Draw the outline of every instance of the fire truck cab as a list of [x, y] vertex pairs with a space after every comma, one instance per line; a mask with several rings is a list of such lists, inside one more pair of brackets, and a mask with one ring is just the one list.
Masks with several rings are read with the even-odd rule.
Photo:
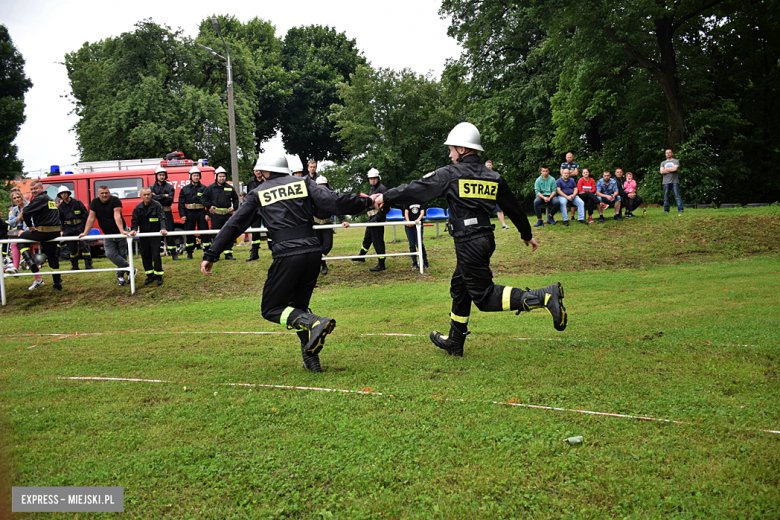
[[[126, 224], [130, 225], [133, 210], [141, 201], [140, 194], [142, 187], [150, 187], [156, 182], [155, 169], [160, 166], [165, 168], [168, 174], [168, 180], [175, 189], [174, 203], [172, 209], [176, 230], [184, 230], [184, 225], [178, 211], [178, 202], [181, 188], [190, 183], [189, 170], [195, 165], [201, 170], [201, 183], [207, 186], [215, 181], [214, 167], [208, 166], [208, 161], [201, 159], [195, 161], [183, 158], [182, 152], [172, 152], [164, 159], [142, 159], [115, 161], [81, 162], [76, 164], [75, 172], [71, 174], [55, 175], [40, 179], [47, 193], [53, 200], [57, 199], [57, 191], [61, 185], [69, 188], [73, 197], [83, 202], [88, 209], [92, 200], [97, 197], [98, 186], [107, 186], [112, 194], [120, 199], [123, 206], [122, 213]], [[176, 241], [178, 245], [183, 237], [179, 236]], [[99, 227], [96, 220], [95, 227]]]

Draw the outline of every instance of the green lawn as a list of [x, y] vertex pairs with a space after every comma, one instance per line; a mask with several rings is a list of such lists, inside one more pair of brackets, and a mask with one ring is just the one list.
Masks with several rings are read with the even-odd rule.
[[[236, 248], [238, 262], [218, 262], [213, 277], [200, 276], [197, 262], [165, 262], [165, 286], [140, 287], [135, 295], [117, 285], [112, 274], [64, 275], [65, 291], [56, 294], [49, 284], [29, 294], [29, 278], [8, 280], [9, 305], [0, 311], [0, 434], [11, 486], [124, 486], [126, 515], [141, 518], [654, 518], [780, 518], [780, 435], [765, 430], [780, 430], [780, 209], [750, 210], [698, 210], [677, 218], [652, 209], [646, 217], [594, 226], [548, 227], [534, 231], [541, 248], [531, 255], [514, 230], [496, 232], [498, 246], [492, 267], [498, 283], [534, 288], [558, 281], [565, 286], [568, 330], [556, 333], [547, 312], [483, 314], [474, 309], [464, 358], [450, 358], [431, 344], [426, 334], [449, 323], [449, 276], [455, 264], [451, 239], [425, 228], [431, 268], [424, 276], [410, 269], [410, 259], [389, 259], [386, 273], [369, 273], [367, 264], [335, 260], [312, 297], [312, 310], [339, 321], [322, 354], [323, 374], [303, 371], [296, 336], [259, 316], [259, 299], [270, 255], [247, 265], [248, 248]], [[356, 253], [363, 230], [338, 231], [334, 255]], [[576, 413], [571, 409], [657, 418], [666, 422]], [[165, 382], [74, 380], [69, 377], [136, 378]], [[407, 248], [401, 228], [390, 253]], [[561, 439], [582, 434], [582, 445], [566, 446]], [[563, 411], [521, 407], [514, 404], [560, 407]], [[69, 518], [80, 515], [43, 513], [39, 517]], [[272, 332], [276, 334], [222, 334], [218, 332]]]

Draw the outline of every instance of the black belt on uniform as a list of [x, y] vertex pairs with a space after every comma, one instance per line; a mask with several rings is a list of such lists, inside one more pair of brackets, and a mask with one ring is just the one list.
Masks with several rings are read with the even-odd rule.
[[471, 217], [460, 219], [450, 218], [448, 222], [448, 226], [451, 234], [462, 232], [467, 235], [476, 231], [481, 227], [492, 226], [489, 217], [483, 216], [479, 216], [475, 217]]
[[54, 226], [40, 226], [36, 227], [37, 231], [46, 233], [51, 232], [60, 232], [61, 230], [61, 225], [56, 225]]
[[283, 241], [316, 236], [313, 229], [310, 225], [309, 225], [292, 228], [286, 228], [274, 231], [268, 231], [268, 236], [275, 242], [283, 242]]
[[83, 219], [73, 219], [69, 220], [65, 220], [63, 223], [66, 225], [77, 225], [82, 223], [83, 221]]
[[172, 207], [170, 206], [163, 206], [164, 213], [165, 212], [170, 212], [172, 211]]

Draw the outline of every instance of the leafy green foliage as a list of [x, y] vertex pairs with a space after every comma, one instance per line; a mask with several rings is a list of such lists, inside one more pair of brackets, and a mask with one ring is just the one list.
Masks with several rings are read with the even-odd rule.
[[24, 72], [25, 60], [16, 48], [5, 25], [0, 24], [0, 181], [11, 179], [22, 173], [23, 163], [17, 157], [17, 147], [13, 143], [25, 118], [24, 112], [25, 106], [24, 97], [26, 92], [32, 87], [32, 83]]

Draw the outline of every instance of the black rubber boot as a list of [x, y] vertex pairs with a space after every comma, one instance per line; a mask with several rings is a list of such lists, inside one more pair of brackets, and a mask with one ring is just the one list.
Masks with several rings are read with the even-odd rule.
[[328, 270], [327, 264], [326, 261], [322, 260], [321, 263], [321, 274], [323, 275], [327, 275], [329, 271]]
[[174, 248], [170, 250], [171, 257], [173, 261], [178, 261], [180, 260], [178, 256], [178, 254], [175, 248]]
[[153, 283], [155, 282], [155, 278], [154, 275], [148, 275], [147, 273], [147, 276], [144, 282], [144, 285], [148, 285]]
[[187, 249], [187, 255], [185, 259], [186, 260], [193, 260], [193, 250], [189, 249]]
[[309, 331], [309, 339], [307, 343], [303, 348], [303, 352], [311, 356], [316, 355], [321, 351], [324, 346], [325, 337], [335, 328], [336, 322], [334, 319], [323, 317], [308, 313], [300, 314], [293, 322], [292, 326], [296, 331]]
[[378, 272], [386, 270], [385, 261], [385, 259], [379, 259], [378, 262], [377, 266], [369, 268], [369, 271], [374, 272]]
[[233, 257], [232, 253], [226, 253], [224, 259], [227, 260], [237, 260]]
[[567, 314], [562, 301], [564, 297], [564, 291], [560, 283], [556, 283], [541, 289], [531, 290], [527, 288], [522, 298], [522, 305], [518, 312], [542, 308], [546, 309], [552, 315], [554, 322], [554, 328], [559, 331], [565, 330], [567, 323]]
[[72, 269], [73, 270], [79, 270], [78, 258], [73, 258], [71, 260], [70, 258]]
[[53, 280], [53, 285], [54, 289], [58, 290], [62, 290], [62, 279], [61, 275], [56, 274], [52, 276]]
[[92, 262], [92, 257], [90, 256], [84, 256], [85, 268], [87, 270], [95, 269], [94, 268]]
[[315, 373], [318, 373], [322, 371], [318, 355], [311, 355], [306, 352], [306, 346], [309, 340], [309, 332], [305, 330], [301, 331], [298, 331], [297, 334], [301, 342], [301, 349], [303, 361], [303, 368], [307, 369]]
[[[365, 259], [361, 258], [353, 258], [352, 261], [357, 262], [365, 262]], [[365, 250], [361, 249], [360, 253], [359, 251], [359, 256], [363, 256], [368, 252]]]
[[246, 258], [246, 262], [249, 262], [254, 261], [259, 259], [259, 244], [253, 244], [251, 248], [250, 256], [247, 260]]
[[31, 272], [35, 273], [39, 272], [39, 268], [33, 259], [28, 249], [22, 253], [23, 260], [24, 259]]
[[437, 331], [430, 332], [430, 339], [435, 345], [444, 350], [450, 355], [462, 357], [463, 355], [465, 339], [469, 332], [459, 330], [455, 325], [453, 321], [451, 323], [449, 336], [445, 336]]

